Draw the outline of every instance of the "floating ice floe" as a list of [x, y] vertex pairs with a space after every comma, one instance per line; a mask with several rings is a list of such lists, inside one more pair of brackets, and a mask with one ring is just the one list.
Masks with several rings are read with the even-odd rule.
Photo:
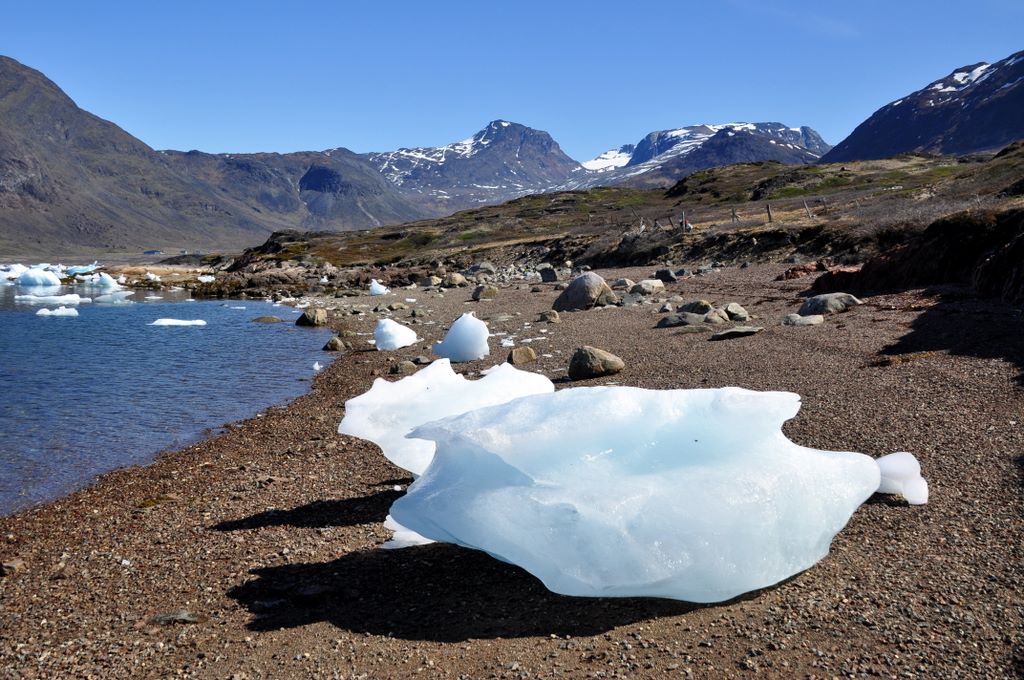
[[148, 295], [143, 299], [153, 301], [158, 300], [162, 300], [163, 298], [162, 296], [156, 295]]
[[424, 423], [462, 413], [478, 407], [500, 404], [521, 396], [554, 392], [554, 385], [545, 376], [517, 369], [506, 363], [484, 371], [481, 379], [470, 381], [453, 371], [450, 360], [440, 358], [412, 375], [392, 383], [378, 377], [369, 391], [346, 402], [345, 415], [339, 426], [339, 433], [357, 436], [377, 444], [390, 461], [416, 476], [421, 475], [433, 459], [435, 443], [422, 439], [405, 438], [408, 433]]
[[44, 308], [37, 311], [36, 316], [64, 317], [77, 317], [79, 314], [77, 309], [62, 306], [52, 310]]
[[458, 318], [451, 326], [443, 341], [435, 344], [432, 349], [434, 353], [441, 357], [449, 359], [454, 362], [465, 362], [481, 358], [489, 354], [488, 338], [489, 332], [486, 323], [476, 318], [473, 312], [467, 312]]
[[124, 291], [117, 291], [100, 295], [93, 298], [93, 301], [99, 303], [123, 303], [130, 302], [126, 299], [133, 295], [133, 291], [126, 290]]
[[214, 275], [201, 275], [197, 277], [198, 281], [202, 283], [210, 283], [216, 280]]
[[12, 281], [16, 280], [22, 273], [28, 269], [25, 265], [19, 264], [13, 264], [0, 267], [0, 283]]
[[412, 345], [417, 342], [418, 338], [415, 331], [390, 319], [380, 319], [377, 324], [373, 333], [376, 349], [383, 351], [389, 351]]
[[156, 326], [204, 326], [208, 323], [204, 320], [186, 320], [167, 318], [160, 318], [147, 325]]
[[391, 291], [389, 289], [381, 284], [375, 279], [371, 279], [371, 282], [369, 286], [369, 294], [372, 296], [376, 296], [383, 295]]
[[315, 372], [318, 372], [322, 370], [323, 366], [317, 361], [313, 363], [313, 367], [312, 367]]
[[77, 294], [54, 295], [33, 295], [29, 294], [23, 295], [15, 295], [14, 298], [16, 302], [24, 304], [39, 304], [44, 305], [48, 304], [75, 305], [82, 303], [88, 303], [92, 300], [87, 297], [82, 297]]
[[94, 261], [91, 265], [69, 267], [66, 271], [67, 275], [72, 276], [93, 273], [99, 266], [98, 261]]
[[[419, 477], [393, 506], [386, 525], [396, 532], [390, 548], [438, 540], [478, 549], [530, 571], [554, 592], [578, 596], [649, 596], [712, 603], [775, 584], [813, 565], [827, 554], [832, 539], [860, 504], [875, 492], [903, 492], [910, 502], [926, 502], [927, 488], [915, 459], [904, 452], [876, 460], [858, 453], [820, 451], [796, 445], [783, 435], [781, 425], [799, 411], [799, 395], [781, 392], [754, 392], [738, 388], [657, 391], [626, 387], [573, 388], [552, 393], [550, 380], [503, 365], [474, 383], [453, 374], [449, 363], [440, 361], [394, 384], [378, 379], [370, 391], [349, 401], [338, 432], [363, 437], [379, 445], [386, 457]], [[538, 378], [547, 384], [536, 394], [514, 398]]]
[[61, 286], [61, 279], [54, 273], [45, 269], [39, 268], [31, 268], [21, 272], [16, 280], [17, 285], [26, 287], [35, 286]]

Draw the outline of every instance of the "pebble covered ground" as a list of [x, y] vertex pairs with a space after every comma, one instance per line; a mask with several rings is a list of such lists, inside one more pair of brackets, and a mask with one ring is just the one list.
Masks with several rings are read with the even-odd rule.
[[[776, 677], [1009, 678], [1024, 674], [1024, 480], [1024, 321], [1019, 310], [949, 289], [870, 297], [861, 306], [811, 327], [782, 326], [781, 319], [798, 308], [808, 280], [773, 281], [781, 265], [730, 269], [673, 283], [652, 297], [741, 303], [764, 331], [748, 337], [709, 343], [709, 335], [655, 327], [662, 303], [561, 314], [561, 324], [536, 321], [558, 295], [551, 284], [503, 286], [494, 300], [471, 301], [472, 287], [445, 291], [399, 290], [386, 297], [333, 298], [321, 302], [356, 333], [355, 348], [316, 375], [309, 394], [141, 468], [118, 470], [72, 496], [0, 520], [0, 556], [11, 572], [0, 579], [0, 678], [301, 678]], [[784, 430], [797, 444], [877, 455], [904, 449], [917, 455], [932, 489], [929, 505], [910, 507], [898, 498], [875, 496], [857, 511], [822, 562], [782, 584], [722, 605], [696, 606], [673, 601], [579, 599], [552, 595], [524, 571], [476, 552], [441, 544], [392, 552], [377, 549], [391, 534], [381, 525], [389, 506], [411, 480], [371, 444], [335, 433], [347, 399], [363, 392], [394, 363], [424, 355], [458, 314], [470, 310], [491, 321], [491, 357], [459, 366], [469, 375], [505, 358], [501, 338], [528, 339], [540, 358], [535, 366], [562, 386], [570, 355], [581, 344], [606, 349], [625, 360], [623, 372], [581, 384], [616, 383], [651, 388], [741, 387], [799, 392], [803, 411]], [[371, 308], [394, 301], [409, 305], [392, 316], [414, 327], [426, 341], [394, 352], [376, 352], [366, 341], [378, 316]], [[647, 277], [650, 268], [602, 271], [606, 279]]]

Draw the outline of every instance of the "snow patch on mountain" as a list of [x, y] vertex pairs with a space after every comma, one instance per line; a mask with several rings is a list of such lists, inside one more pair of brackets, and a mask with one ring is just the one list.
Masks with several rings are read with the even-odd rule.
[[587, 170], [600, 172], [615, 169], [625, 166], [631, 159], [635, 146], [631, 144], [627, 144], [615, 149], [608, 150], [591, 160], [580, 163]]

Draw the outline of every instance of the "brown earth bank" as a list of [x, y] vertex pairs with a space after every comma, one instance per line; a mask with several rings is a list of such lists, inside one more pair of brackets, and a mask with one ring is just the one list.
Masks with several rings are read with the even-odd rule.
[[[425, 342], [393, 352], [376, 352], [359, 335], [347, 338], [357, 345], [317, 376], [309, 394], [151, 464], [107, 474], [91, 487], [55, 502], [0, 519], [0, 558], [21, 563], [0, 581], [0, 678], [111, 677], [283, 678], [774, 677], [1019, 677], [1024, 670], [1024, 497], [1023, 320], [1019, 309], [951, 286], [871, 296], [862, 305], [811, 327], [782, 326], [781, 319], [798, 308], [810, 279], [776, 280], [786, 265], [753, 265], [673, 282], [641, 304], [562, 314], [560, 324], [537, 321], [558, 295], [553, 284], [503, 283], [495, 300], [471, 301], [471, 288], [398, 290], [388, 297], [323, 298], [335, 321], [366, 334], [382, 314], [413, 325]], [[665, 600], [569, 598], [551, 594], [531, 575], [475, 551], [440, 545], [385, 552], [383, 518], [411, 478], [387, 462], [373, 444], [335, 433], [346, 401], [399, 361], [429, 354], [429, 344], [464, 310], [489, 320], [491, 330], [534, 339], [538, 370], [566, 388], [565, 369], [574, 348], [587, 344], [611, 351], [626, 362], [619, 375], [574, 384], [623, 384], [656, 389], [737, 386], [798, 392], [803, 409], [784, 429], [800, 445], [880, 455], [904, 449], [917, 455], [932, 489], [929, 505], [912, 507], [897, 498], [876, 496], [858, 510], [822, 562], [787, 582], [729, 603], [703, 607]], [[743, 304], [763, 333], [711, 343], [708, 334], [656, 327], [663, 301], [673, 298]], [[495, 337], [490, 358], [458, 366], [470, 376], [506, 356]], [[607, 280], [647, 278], [650, 268], [601, 271]], [[376, 313], [371, 308], [398, 301], [410, 308]]]

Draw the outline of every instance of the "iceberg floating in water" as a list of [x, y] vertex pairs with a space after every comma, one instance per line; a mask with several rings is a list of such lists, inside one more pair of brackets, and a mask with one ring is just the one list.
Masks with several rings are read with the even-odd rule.
[[91, 299], [87, 297], [82, 297], [77, 294], [53, 295], [14, 295], [15, 302], [26, 304], [60, 304], [65, 305], [69, 304], [74, 305], [91, 302]]
[[99, 266], [98, 261], [94, 261], [91, 265], [81, 266], [75, 266], [67, 268], [66, 273], [71, 276], [82, 274], [88, 274], [94, 272]]
[[18, 278], [22, 273], [29, 268], [24, 265], [16, 263], [0, 267], [0, 282], [12, 281]]
[[[407, 541], [410, 534], [478, 549], [528, 570], [554, 592], [573, 596], [664, 597], [695, 602], [717, 602], [775, 584], [812, 566], [827, 554], [832, 539], [862, 502], [882, 487], [881, 467], [871, 457], [857, 453], [818, 451], [789, 442], [780, 427], [800, 409], [799, 395], [781, 392], [754, 392], [737, 388], [656, 391], [627, 387], [583, 387], [520, 398], [500, 405], [481, 408], [415, 428], [408, 437], [423, 452], [422, 439], [437, 444], [432, 462], [391, 509], [392, 523]], [[430, 401], [431, 385], [426, 381], [415, 390], [389, 394], [396, 421], [421, 407], [406, 402]]]
[[79, 316], [77, 309], [62, 306], [52, 310], [44, 308], [37, 311], [36, 316], [66, 317], [75, 317]]
[[369, 292], [371, 296], [376, 296], [383, 295], [391, 291], [389, 289], [381, 284], [375, 279], [371, 279], [371, 282], [369, 286]]
[[45, 269], [39, 268], [31, 268], [21, 272], [16, 280], [17, 285], [26, 287], [33, 286], [61, 286], [61, 279], [54, 273]]
[[443, 341], [435, 344], [432, 349], [435, 354], [441, 357], [449, 359], [454, 362], [464, 362], [479, 359], [489, 354], [488, 338], [489, 332], [486, 323], [476, 318], [473, 312], [467, 312], [458, 318], [451, 326]]
[[337, 432], [366, 439], [378, 445], [391, 462], [415, 475], [421, 475], [433, 459], [435, 444], [423, 439], [405, 438], [408, 433], [422, 424], [485, 406], [500, 404], [521, 396], [554, 392], [554, 385], [543, 375], [519, 370], [507, 363], [487, 369], [481, 379], [470, 381], [453, 371], [449, 360], [440, 359], [413, 374], [392, 383], [378, 377], [369, 391], [346, 402], [345, 414]]
[[186, 320], [167, 318], [160, 318], [147, 325], [156, 326], [204, 326], [208, 323], [204, 320]]
[[418, 339], [415, 331], [390, 319], [380, 319], [377, 324], [373, 334], [377, 350], [385, 351], [394, 350], [414, 344]]

